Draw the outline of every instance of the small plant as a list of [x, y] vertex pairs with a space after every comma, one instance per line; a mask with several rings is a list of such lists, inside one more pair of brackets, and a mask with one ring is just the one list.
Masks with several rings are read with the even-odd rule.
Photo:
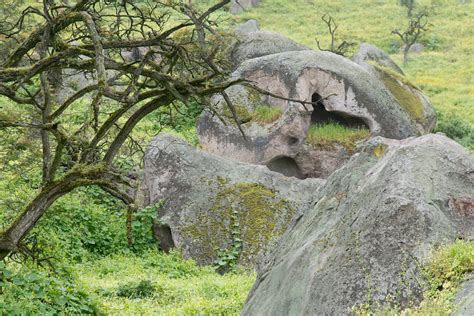
[[280, 108], [276, 107], [272, 107], [267, 105], [263, 105], [256, 107], [256, 108], [252, 114], [252, 119], [257, 122], [263, 124], [268, 124], [273, 122], [279, 119], [281, 116], [283, 112]]
[[141, 280], [139, 283], [133, 282], [121, 285], [117, 290], [116, 296], [129, 298], [133, 299], [142, 298], [147, 298], [152, 297], [155, 293], [155, 288], [150, 280]]
[[351, 128], [343, 126], [337, 123], [331, 123], [325, 124], [316, 124], [312, 125], [308, 131], [307, 139], [307, 143], [316, 146], [324, 147], [331, 146], [335, 144], [341, 145], [350, 151], [354, 150], [356, 141], [365, 139], [370, 136], [370, 131], [367, 129], [355, 128]]
[[237, 210], [232, 210], [231, 218], [231, 234], [232, 242], [229, 248], [223, 249], [218, 250], [218, 257], [214, 264], [218, 273], [223, 274], [229, 272], [235, 272], [237, 263], [239, 259], [242, 249], [242, 242], [240, 228], [239, 219], [239, 215]]

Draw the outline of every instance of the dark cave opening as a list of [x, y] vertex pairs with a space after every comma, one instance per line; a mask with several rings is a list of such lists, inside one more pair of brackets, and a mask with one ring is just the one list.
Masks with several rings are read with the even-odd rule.
[[313, 93], [311, 102], [316, 103], [312, 105], [313, 109], [311, 116], [311, 124], [317, 124], [321, 125], [329, 123], [336, 123], [340, 125], [345, 126], [352, 128], [358, 128], [369, 129], [368, 125], [362, 119], [348, 115], [347, 114], [333, 111], [327, 111], [324, 105], [323, 98], [317, 93]]
[[299, 167], [294, 159], [289, 157], [279, 157], [270, 161], [267, 165], [268, 169], [282, 174], [288, 177], [295, 177], [301, 179], [305, 179], [306, 177], [301, 171]]

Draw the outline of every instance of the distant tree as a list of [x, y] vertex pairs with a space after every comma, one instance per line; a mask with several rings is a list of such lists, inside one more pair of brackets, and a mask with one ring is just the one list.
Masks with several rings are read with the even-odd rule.
[[401, 0], [399, 1], [400, 5], [405, 6], [407, 9], [407, 15], [410, 19], [412, 16], [415, 5], [415, 0]]
[[428, 21], [428, 14], [426, 11], [422, 11], [413, 17], [409, 19], [408, 23], [408, 27], [403, 31], [396, 29], [392, 30], [392, 34], [397, 35], [402, 41], [404, 45], [403, 63], [406, 64], [408, 60], [408, 55], [411, 47], [415, 44], [422, 34], [428, 31], [430, 25]]
[[[9, 101], [0, 103], [0, 136], [8, 135], [10, 131], [23, 134], [32, 140], [32, 146], [39, 154], [32, 163], [41, 169], [41, 178], [36, 191], [29, 202], [22, 206], [18, 217], [6, 230], [0, 233], [0, 261], [12, 252], [21, 251], [24, 247], [22, 240], [55, 201], [78, 187], [96, 185], [128, 205], [130, 214], [135, 208], [135, 178], [117, 162], [119, 156], [136, 143], [131, 137], [133, 129], [149, 114], [160, 109], [172, 109], [177, 101], [188, 105], [190, 99], [206, 105], [210, 96], [238, 82], [227, 80], [230, 69], [227, 65], [228, 55], [225, 51], [227, 39], [215, 29], [216, 24], [209, 16], [231, 1], [222, 0], [204, 12], [197, 12], [184, 1], [84, 0], [67, 1], [43, 0], [40, 6], [30, 6], [16, 16], [16, 22], [1, 25], [0, 36], [9, 43], [8, 54], [0, 55], [0, 96]], [[89, 78], [85, 86], [62, 97], [60, 91], [63, 81], [72, 76], [80, 76]], [[124, 52], [139, 48], [143, 52], [131, 60], [124, 57]], [[24, 22], [29, 16], [33, 29], [30, 33]], [[1, 139], [2, 150], [8, 150], [9, 144]], [[229, 103], [233, 114], [236, 109]]]
[[339, 55], [344, 56], [349, 52], [349, 50], [355, 46], [355, 43], [346, 41], [345, 40], [337, 45], [336, 42], [336, 33], [338, 26], [332, 16], [325, 14], [320, 19], [325, 23], [329, 33], [331, 39], [330, 41], [330, 45], [328, 49], [323, 49], [320, 44], [319, 40], [316, 38], [317, 45], [319, 50], [324, 51], [329, 51]]

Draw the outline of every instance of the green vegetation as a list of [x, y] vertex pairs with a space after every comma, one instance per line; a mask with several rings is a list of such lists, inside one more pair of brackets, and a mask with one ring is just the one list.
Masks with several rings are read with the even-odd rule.
[[263, 105], [256, 107], [256, 108], [252, 114], [252, 120], [259, 123], [264, 124], [268, 124], [273, 122], [279, 119], [283, 113], [283, 112], [280, 108], [276, 107], [272, 107], [267, 105]]
[[[413, 54], [403, 69], [411, 82], [415, 82], [429, 97], [437, 111], [446, 116], [452, 113], [462, 113], [462, 121], [474, 127], [474, 70], [472, 66], [474, 41], [474, 3], [461, 4], [456, 0], [437, 1], [433, 0], [417, 0], [419, 7], [430, 7], [430, 32], [419, 40], [427, 48], [420, 54]], [[390, 34], [392, 29], [401, 26], [401, 22], [406, 20], [407, 10], [395, 0], [390, 1], [357, 0], [351, 1], [266, 0], [262, 2], [259, 6], [241, 15], [230, 18], [236, 23], [251, 19], [258, 20], [261, 28], [278, 32], [296, 41], [316, 49], [317, 45], [315, 38], [320, 40], [322, 46], [328, 46], [330, 38], [324, 25], [319, 18], [324, 12], [330, 15], [339, 23], [338, 40], [348, 40], [371, 43], [390, 53], [392, 58], [400, 65], [403, 58], [400, 42]], [[282, 15], [288, 18], [281, 19]]]
[[366, 129], [351, 128], [335, 123], [331, 122], [326, 124], [314, 124], [309, 129], [307, 137], [307, 142], [313, 146], [318, 147], [329, 147], [336, 144], [341, 145], [350, 151], [354, 151], [356, 141], [362, 140], [368, 138], [370, 135], [370, 131]]
[[201, 240], [201, 255], [206, 258], [212, 258], [219, 272], [232, 271], [238, 266], [248, 266], [254, 263], [261, 252], [267, 250], [272, 241], [283, 233], [295, 212], [286, 200], [279, 199], [272, 190], [262, 185], [251, 183], [243, 183], [229, 184], [223, 178], [217, 186], [217, 192], [211, 208], [198, 213], [180, 228], [183, 238], [190, 240]]
[[450, 245], [446, 245], [432, 251], [429, 261], [423, 268], [423, 272], [424, 276], [428, 282], [428, 287], [424, 293], [424, 299], [419, 306], [402, 310], [395, 308], [380, 309], [365, 305], [361, 306], [353, 311], [357, 315], [408, 315], [412, 316], [433, 315], [450, 315], [456, 308], [453, 299], [459, 286], [466, 276], [474, 271], [474, 243], [460, 240]]
[[255, 279], [254, 273], [240, 272], [227, 274], [222, 276], [216, 273], [212, 267], [198, 267], [192, 260], [184, 261], [178, 253], [173, 252], [168, 255], [158, 253], [154, 251], [148, 251], [139, 256], [119, 255], [112, 255], [93, 262], [84, 263], [76, 266], [76, 273], [78, 277], [78, 283], [89, 293], [93, 293], [99, 303], [100, 310], [107, 314], [136, 315], [194, 315], [199, 314], [227, 315], [238, 314]]

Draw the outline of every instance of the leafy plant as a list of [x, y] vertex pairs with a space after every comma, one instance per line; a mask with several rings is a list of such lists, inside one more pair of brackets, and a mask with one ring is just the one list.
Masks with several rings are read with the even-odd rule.
[[225, 249], [221, 249], [217, 251], [217, 258], [214, 263], [217, 273], [223, 274], [229, 272], [236, 272], [237, 265], [240, 255], [242, 251], [242, 243], [240, 227], [238, 210], [233, 209], [230, 217], [231, 221], [231, 245]]
[[155, 293], [155, 288], [150, 280], [142, 280], [138, 282], [133, 282], [121, 285], [117, 291], [117, 296], [121, 297], [125, 297], [133, 299], [140, 298], [147, 298], [152, 297]]
[[54, 275], [38, 269], [32, 269], [25, 267], [15, 270], [6, 267], [5, 263], [0, 260], [0, 294], [2, 299], [0, 301], [0, 310], [3, 315], [36, 315], [77, 314], [98, 314], [99, 311], [95, 304], [83, 290], [79, 289], [74, 285], [74, 281], [70, 276], [65, 273], [57, 273]]

